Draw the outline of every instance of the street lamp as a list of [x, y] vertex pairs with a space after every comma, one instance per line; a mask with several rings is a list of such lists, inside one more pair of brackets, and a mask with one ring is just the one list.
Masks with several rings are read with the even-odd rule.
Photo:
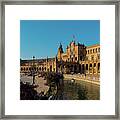
[[35, 84], [35, 68], [34, 64], [35, 56], [33, 56], [33, 69], [32, 73], [33, 79], [33, 84]]

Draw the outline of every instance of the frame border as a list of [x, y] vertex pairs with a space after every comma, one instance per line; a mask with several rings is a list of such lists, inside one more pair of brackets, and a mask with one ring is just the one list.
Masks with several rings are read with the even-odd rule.
[[[1, 4], [1, 20], [0, 18], [1, 26], [1, 42], [0, 40], [1, 49], [0, 58], [1, 56], [0, 67], [0, 87], [1, 85], [0, 94], [0, 119], [119, 119], [120, 117], [120, 109], [119, 100], [120, 102], [119, 95], [119, 74], [119, 57], [120, 59], [119, 50], [120, 52], [119, 45], [119, 31], [120, 23], [119, 25], [120, 9], [120, 1], [118, 0], [99, 0], [101, 1], [93, 0], [94, 1], [88, 0], [79, 0], [75, 1], [71, 0], [59, 0], [61, 1], [53, 0], [47, 0], [43, 1], [39, 0], [41, 1], [2, 1]], [[5, 115], [5, 5], [115, 5], [115, 115]]]

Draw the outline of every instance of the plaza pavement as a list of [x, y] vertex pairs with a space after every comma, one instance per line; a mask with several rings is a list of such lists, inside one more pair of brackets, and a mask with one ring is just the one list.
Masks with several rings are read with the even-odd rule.
[[35, 84], [38, 85], [39, 85], [36, 89], [36, 90], [39, 94], [41, 91], [45, 93], [48, 91], [49, 88], [46, 84], [45, 86], [46, 80], [43, 79], [45, 78], [39, 77], [36, 76], [35, 80]]
[[[34, 89], [39, 93], [41, 92], [41, 91], [45, 93], [48, 91], [49, 88], [46, 84], [45, 86], [46, 81], [47, 80], [45, 80], [41, 77], [36, 76], [35, 79], [35, 85], [38, 85], [38, 87]], [[33, 80], [32, 76], [21, 76], [21, 78], [20, 78], [22, 82], [27, 82], [31, 84], [32, 86]]]

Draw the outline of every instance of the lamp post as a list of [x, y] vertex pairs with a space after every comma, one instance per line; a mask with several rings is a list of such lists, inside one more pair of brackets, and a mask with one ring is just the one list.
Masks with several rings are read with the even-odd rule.
[[34, 64], [35, 56], [33, 56], [33, 69], [32, 73], [33, 79], [33, 84], [35, 84], [35, 68]]

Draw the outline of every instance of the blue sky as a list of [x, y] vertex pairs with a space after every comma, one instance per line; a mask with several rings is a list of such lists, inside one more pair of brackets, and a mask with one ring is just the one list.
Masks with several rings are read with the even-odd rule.
[[21, 59], [31, 59], [33, 55], [34, 56], [37, 58], [40, 58], [53, 57], [57, 54], [57, 50], [61, 41], [62, 44], [65, 52], [66, 47], [73, 39], [73, 34], [75, 37], [75, 41], [85, 45], [88, 46], [95, 44], [99, 44], [100, 42], [100, 21], [98, 20], [21, 20], [20, 23], [20, 55]]

